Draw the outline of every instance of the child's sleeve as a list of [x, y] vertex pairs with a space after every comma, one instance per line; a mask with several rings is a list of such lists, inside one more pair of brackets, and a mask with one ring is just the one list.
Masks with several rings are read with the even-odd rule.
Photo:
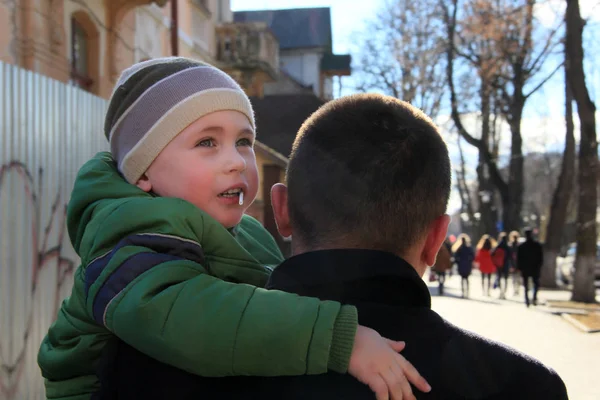
[[[244, 282], [264, 282], [265, 270], [250, 259], [244, 260], [243, 249], [231, 248], [232, 265], [216, 269], [205, 255], [221, 249], [228, 240], [234, 240], [226, 229], [206, 221], [190, 221], [181, 215], [186, 215], [185, 202], [174, 199], [147, 198], [128, 201], [105, 217], [93, 240], [98, 256], [89, 262], [85, 270], [86, 308], [91, 317], [130, 345], [158, 360], [198, 375], [208, 376], [253, 375], [263, 376], [317, 374], [332, 370], [343, 372], [347, 370], [357, 325], [357, 315], [354, 307], [273, 290], [269, 291], [249, 284], [227, 282], [222, 279], [241, 277]], [[111, 252], [101, 254], [102, 243], [118, 242]], [[144, 226], [129, 230], [127, 221], [144, 221]]]

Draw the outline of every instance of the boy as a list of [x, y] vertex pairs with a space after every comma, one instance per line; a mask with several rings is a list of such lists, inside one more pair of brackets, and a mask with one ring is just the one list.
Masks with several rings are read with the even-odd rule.
[[[138, 63], [123, 73], [111, 98], [105, 121], [105, 133], [110, 142], [112, 157], [102, 153], [82, 167], [75, 184], [67, 215], [70, 238], [83, 263], [76, 272], [73, 293], [65, 302], [41, 347], [38, 360], [46, 381], [47, 397], [73, 400], [88, 399], [99, 388], [96, 367], [105, 345], [114, 335], [153, 358], [192, 373], [203, 376], [320, 374], [327, 371], [348, 372], [376, 391], [379, 398], [411, 396], [404, 373], [422, 390], [429, 390], [426, 383], [405, 359], [394, 351], [403, 349], [403, 343], [385, 341], [375, 331], [357, 325], [356, 308], [338, 303], [262, 289], [271, 270], [263, 265], [277, 265], [282, 259], [271, 236], [257, 222], [243, 213], [255, 198], [258, 188], [258, 176], [253, 147], [255, 126], [251, 105], [240, 87], [228, 75], [213, 67], [183, 58], [167, 58]], [[123, 181], [116, 172], [115, 163], [128, 182]]]

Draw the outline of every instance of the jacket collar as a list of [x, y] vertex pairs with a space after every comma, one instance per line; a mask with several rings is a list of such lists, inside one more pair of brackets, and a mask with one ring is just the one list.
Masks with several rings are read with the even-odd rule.
[[305, 296], [317, 297], [323, 300], [333, 300], [348, 304], [365, 302], [431, 308], [431, 298], [427, 286], [411, 265], [404, 260], [390, 253], [380, 251], [353, 249], [340, 249], [336, 250], [325, 250], [309, 252], [294, 256], [283, 262], [272, 274], [266, 288], [281, 290]]

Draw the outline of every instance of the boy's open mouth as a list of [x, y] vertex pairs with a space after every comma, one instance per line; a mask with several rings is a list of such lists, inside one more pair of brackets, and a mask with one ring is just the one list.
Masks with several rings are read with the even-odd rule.
[[244, 186], [240, 187], [237, 187], [229, 189], [219, 194], [218, 197], [222, 198], [225, 203], [230, 205], [236, 203], [242, 206], [244, 203]]
[[223, 197], [230, 198], [237, 197], [244, 191], [240, 188], [235, 188], [237, 189], [231, 189], [221, 193], [217, 196], [221, 197]]

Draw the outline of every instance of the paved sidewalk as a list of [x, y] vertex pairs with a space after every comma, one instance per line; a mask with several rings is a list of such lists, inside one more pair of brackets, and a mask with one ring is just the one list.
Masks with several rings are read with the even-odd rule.
[[[446, 280], [444, 296], [438, 296], [437, 282], [428, 283], [432, 296], [433, 309], [454, 324], [515, 348], [538, 359], [548, 366], [556, 370], [565, 382], [571, 400], [600, 400], [600, 333], [584, 333], [559, 316], [553, 315], [543, 306], [525, 308], [522, 288], [518, 297], [508, 296], [513, 294], [510, 280], [506, 300], [499, 300], [499, 290], [491, 290], [491, 297], [483, 296], [480, 275], [476, 272], [470, 277], [471, 295], [467, 300], [460, 298], [460, 278], [455, 274]], [[538, 301], [553, 300], [568, 300], [571, 294], [566, 291], [544, 291], [538, 292]]]

